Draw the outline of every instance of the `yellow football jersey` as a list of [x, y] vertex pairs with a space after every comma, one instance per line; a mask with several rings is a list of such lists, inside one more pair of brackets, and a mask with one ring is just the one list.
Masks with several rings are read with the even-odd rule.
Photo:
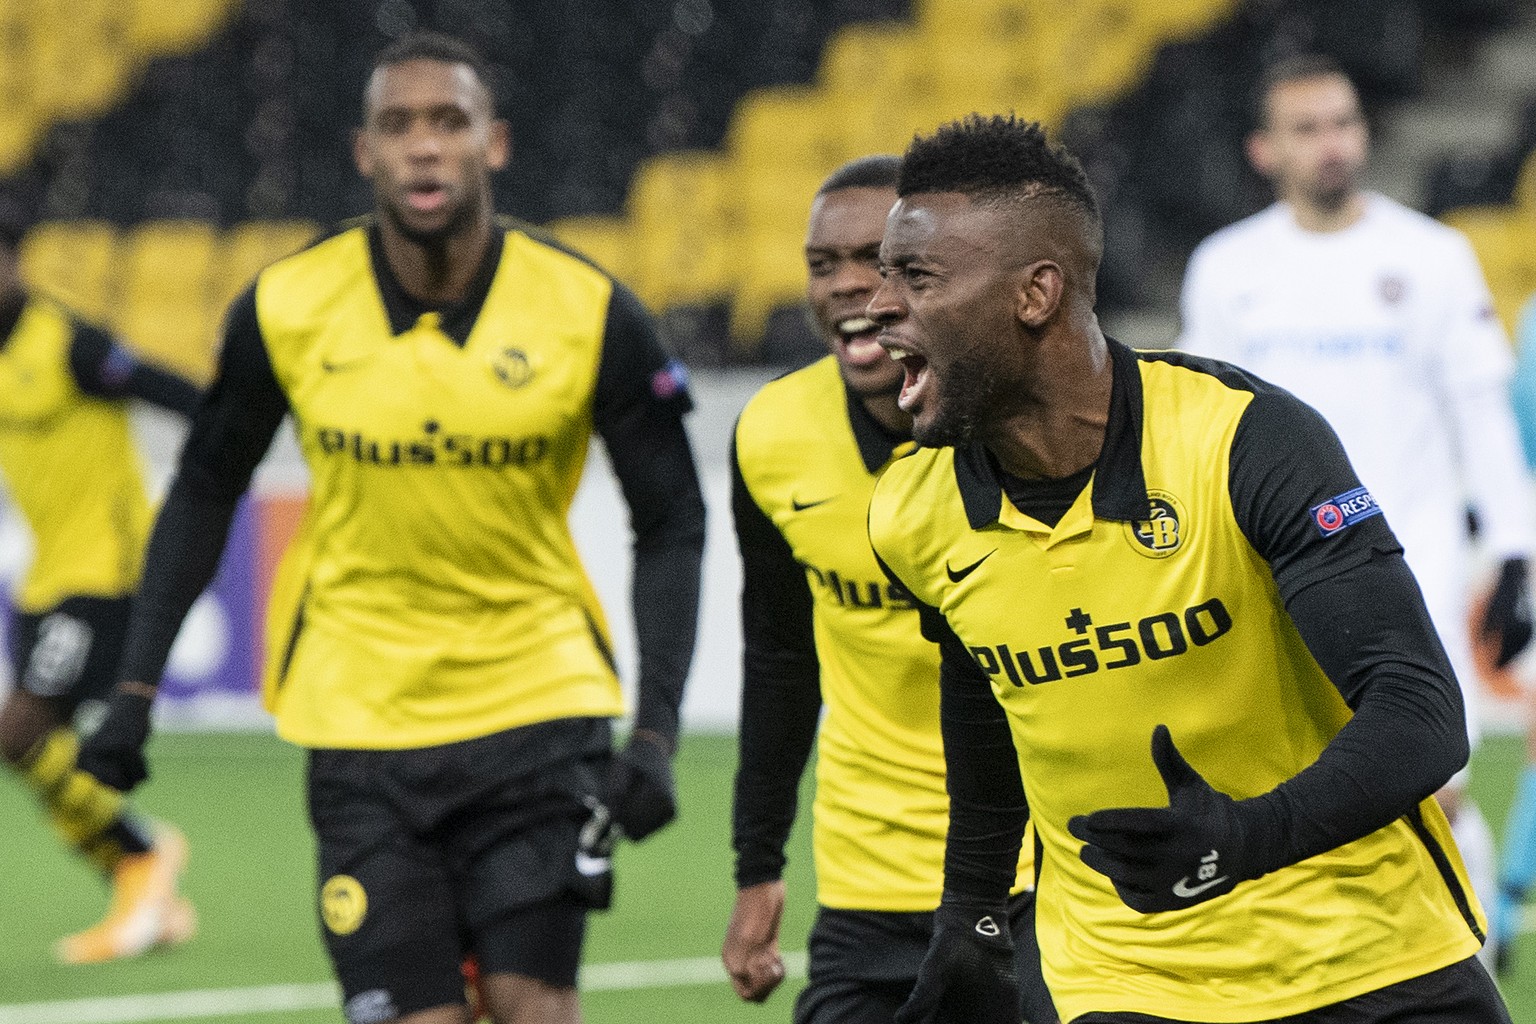
[[[917, 600], [936, 609], [988, 677], [1013, 731], [1022, 777], [1044, 853], [1039, 876], [1037, 926], [1046, 980], [1064, 1021], [1092, 1011], [1136, 1012], [1181, 1020], [1223, 1022], [1289, 1016], [1445, 967], [1476, 952], [1485, 925], [1439, 806], [1425, 799], [1417, 828], [1407, 817], [1342, 847], [1241, 884], [1229, 894], [1184, 910], [1142, 915], [1124, 906], [1108, 879], [1083, 864], [1068, 819], [1110, 807], [1166, 806], [1168, 793], [1150, 757], [1149, 739], [1156, 725], [1167, 724], [1180, 750], [1213, 787], [1240, 799], [1265, 793], [1311, 764], [1352, 713], [1313, 659], [1285, 610], [1277, 577], [1298, 586], [1327, 575], [1330, 547], [1307, 559], [1265, 561], [1238, 523], [1231, 494], [1233, 440], [1255, 393], [1219, 364], [1113, 347], [1115, 385], [1106, 440], [1091, 481], [1059, 522], [1049, 527], [1014, 508], [981, 448], [923, 450], [890, 466], [871, 499], [870, 534], [876, 551]], [[1350, 525], [1348, 501], [1314, 510], [1323, 533]]]
[[442, 744], [559, 717], [619, 715], [622, 703], [603, 616], [568, 529], [567, 513], [579, 482], [592, 429], [592, 400], [613, 281], [583, 261], [514, 229], [507, 232], [479, 314], [462, 345], [446, 333], [438, 313], [425, 313], [400, 333], [381, 293], [365, 225], [342, 232], [261, 272], [255, 287], [256, 317], [276, 381], [286, 395], [313, 484], [310, 505], [273, 586], [265, 696], [284, 738], [314, 747], [395, 748]]
[[[867, 511], [876, 476], [887, 463], [913, 449], [910, 443], [895, 447], [847, 394], [835, 359], [828, 357], [766, 385], [743, 410], [735, 433], [737, 468], [752, 500], [782, 536], [803, 570], [812, 596], [812, 623], [825, 713], [818, 734], [813, 840], [819, 904], [836, 909], [915, 912], [934, 909], [940, 897], [948, 804], [938, 718], [938, 649], [920, 635], [915, 607], [905, 589], [886, 580], [868, 545]], [[1032, 885], [1032, 844], [1026, 843], [1018, 885]]]
[[70, 596], [119, 597], [130, 593], [136, 585], [152, 514], [125, 403], [97, 398], [82, 392], [70, 372], [69, 353], [78, 326], [62, 308], [42, 297], [29, 298], [8, 341], [0, 349], [0, 467], [10, 496], [34, 535], [34, 561], [14, 598], [22, 612], [41, 613]]

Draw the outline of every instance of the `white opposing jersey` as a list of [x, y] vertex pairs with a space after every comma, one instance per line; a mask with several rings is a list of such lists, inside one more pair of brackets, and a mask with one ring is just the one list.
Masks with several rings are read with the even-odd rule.
[[1536, 521], [1507, 392], [1513, 357], [1470, 243], [1456, 231], [1379, 195], [1369, 194], [1363, 218], [1344, 230], [1322, 233], [1302, 230], [1288, 205], [1280, 203], [1216, 233], [1202, 243], [1191, 259], [1182, 295], [1183, 332], [1178, 347], [1236, 363], [1298, 395], [1325, 415], [1340, 437], [1359, 476], [1382, 506], [1425, 593], [1427, 604], [1464, 686], [1473, 679], [1465, 619], [1470, 566], [1465, 509], [1471, 503], [1484, 526], [1486, 548], [1493, 556], [1528, 555], [1536, 544]]

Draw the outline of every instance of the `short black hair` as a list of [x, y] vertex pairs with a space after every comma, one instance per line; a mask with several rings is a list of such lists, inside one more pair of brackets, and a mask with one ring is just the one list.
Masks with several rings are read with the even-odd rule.
[[415, 60], [427, 60], [450, 64], [461, 64], [469, 67], [486, 91], [487, 97], [494, 108], [493, 81], [490, 66], [481, 54], [466, 42], [443, 33], [427, 30], [411, 32], [398, 38], [375, 56], [370, 77], [380, 69]]
[[832, 172], [817, 190], [816, 196], [851, 188], [896, 188], [901, 168], [901, 158], [895, 155], [881, 154], [857, 158], [842, 165]]
[[1063, 146], [1050, 143], [1040, 123], [1021, 120], [1012, 114], [987, 116], [974, 113], [941, 126], [931, 135], [914, 137], [902, 160], [897, 190], [900, 197], [923, 193], [953, 192], [988, 201], [1047, 196], [1062, 200], [1089, 216], [1094, 223], [1102, 222], [1098, 200], [1080, 162]]
[[1255, 83], [1252, 101], [1252, 111], [1255, 125], [1261, 129], [1268, 124], [1268, 101], [1273, 91], [1280, 86], [1294, 82], [1326, 77], [1340, 77], [1352, 82], [1341, 64], [1333, 57], [1326, 54], [1309, 52], [1290, 54], [1272, 61], [1263, 67]]

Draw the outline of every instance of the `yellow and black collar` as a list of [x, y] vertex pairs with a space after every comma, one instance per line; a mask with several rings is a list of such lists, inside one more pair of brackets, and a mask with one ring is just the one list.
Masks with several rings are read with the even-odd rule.
[[[1146, 521], [1151, 515], [1141, 457], [1143, 410], [1143, 397], [1138, 355], [1132, 349], [1112, 339], [1106, 339], [1111, 357], [1112, 387], [1104, 442], [1095, 465], [1092, 500], [1095, 518], [1126, 522]], [[981, 529], [998, 521], [1004, 491], [998, 469], [983, 444], [973, 443], [956, 450], [954, 460], [956, 480], [971, 529]]]

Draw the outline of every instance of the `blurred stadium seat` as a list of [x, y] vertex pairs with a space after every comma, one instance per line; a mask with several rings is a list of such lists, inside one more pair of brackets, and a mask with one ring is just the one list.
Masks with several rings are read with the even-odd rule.
[[[658, 310], [730, 309], [734, 343], [721, 356], [750, 359], [773, 323], [801, 324], [771, 313], [800, 299], [800, 234], [813, 187], [838, 163], [871, 152], [901, 152], [914, 133], [967, 113], [1013, 111], [1051, 126], [1082, 158], [1101, 195], [1116, 243], [1100, 278], [1101, 301], [1110, 310], [1164, 295], [1197, 238], [1255, 209], [1268, 195], [1241, 155], [1249, 94], [1262, 59], [1301, 48], [1330, 48], [1360, 80], [1369, 103], [1416, 89], [1431, 32], [1476, 32], [1519, 16], [1519, 0], [1366, 0], [1345, 6], [1321, 0], [1081, 0], [852, 0], [785, 7], [738, 0], [698, 3], [573, 1], [557, 11], [535, 5], [514, 10], [492, 0], [363, 4], [323, 0], [298, 5], [211, 0], [0, 0], [0, 176], [40, 153], [47, 217], [117, 224], [128, 239], [141, 222], [195, 219], [230, 231], [195, 295], [185, 295], [168, 329], [187, 342], [272, 253], [288, 244], [257, 223], [330, 223], [368, 208], [369, 190], [350, 169], [346, 140], [371, 54], [393, 34], [425, 21], [475, 42], [491, 60], [498, 99], [514, 125], [514, 167], [497, 182], [499, 208], [540, 223], [627, 281]], [[1535, 103], [1517, 140], [1495, 158], [1459, 153], [1431, 183], [1437, 209], [1505, 202], [1536, 133]], [[64, 285], [53, 262], [50, 287], [80, 293], [94, 314], [114, 312], [102, 296], [122, 294], [119, 315], [133, 321], [168, 302], [167, 287], [145, 277]], [[137, 297], [140, 282], [160, 298]]]
[[206, 381], [212, 377], [214, 342], [210, 300], [212, 271], [219, 253], [218, 231], [211, 225], [201, 221], [160, 221], [143, 224], [122, 239], [122, 289], [119, 310], [113, 321], [114, 327], [139, 350], [195, 380]]
[[27, 234], [20, 256], [23, 279], [32, 287], [56, 298], [97, 323], [110, 323], [115, 311], [119, 281], [118, 240], [117, 231], [112, 225], [99, 221], [46, 222]]

